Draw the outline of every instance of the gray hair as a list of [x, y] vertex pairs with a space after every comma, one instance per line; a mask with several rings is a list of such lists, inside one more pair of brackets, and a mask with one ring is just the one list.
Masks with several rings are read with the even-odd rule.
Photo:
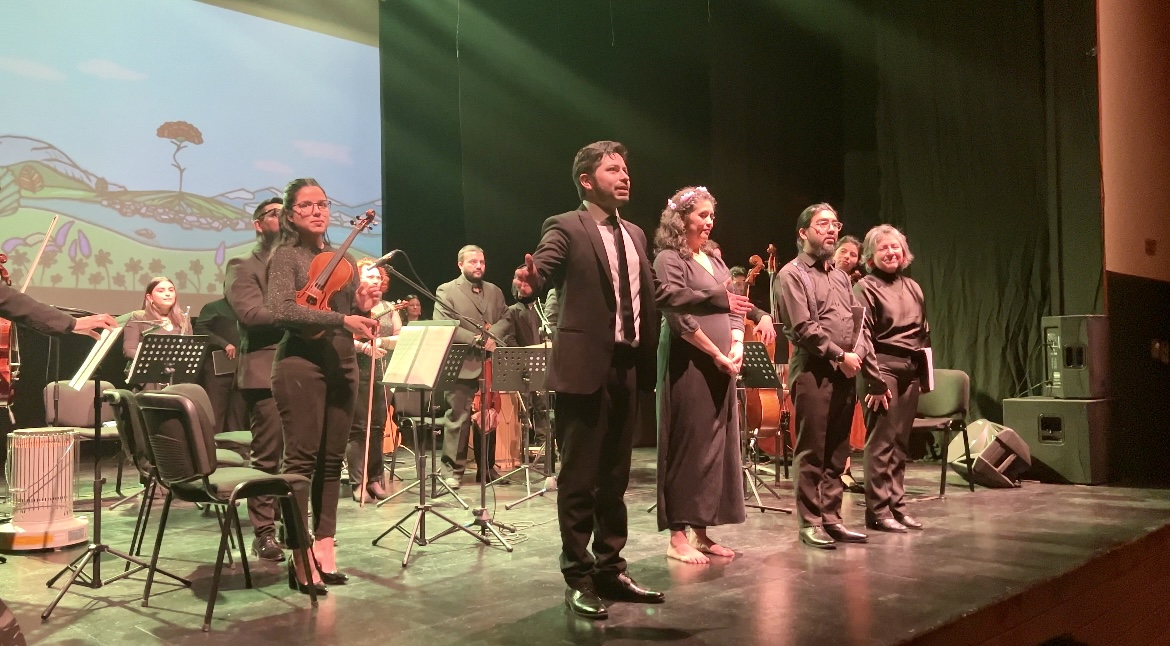
[[871, 274], [874, 269], [872, 261], [877, 249], [877, 245], [882, 238], [889, 236], [894, 236], [902, 247], [903, 257], [899, 269], [903, 270], [910, 265], [914, 257], [909, 247], [907, 238], [900, 230], [889, 224], [881, 224], [870, 229], [865, 236], [863, 244], [860, 264]]

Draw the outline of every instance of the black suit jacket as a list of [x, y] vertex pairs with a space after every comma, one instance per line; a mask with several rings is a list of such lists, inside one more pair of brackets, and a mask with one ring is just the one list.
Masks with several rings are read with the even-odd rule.
[[229, 345], [240, 347], [240, 334], [237, 324], [237, 316], [225, 297], [208, 303], [201, 309], [193, 327], [194, 333], [198, 335], [208, 335], [210, 350], [223, 350]]
[[[554, 391], [576, 394], [591, 394], [603, 387], [614, 352], [617, 305], [605, 247], [595, 222], [582, 204], [577, 210], [550, 217], [543, 224], [542, 238], [533, 255], [539, 281], [556, 288], [558, 302], [556, 328], [547, 385]], [[649, 390], [654, 388], [658, 318], [655, 306], [654, 285], [644, 232], [635, 224], [622, 220], [623, 227], [633, 241], [639, 257], [640, 289], [640, 322], [636, 364], [639, 389]]]
[[274, 317], [266, 305], [267, 281], [267, 265], [265, 255], [257, 248], [251, 255], [228, 262], [225, 295], [238, 320], [240, 339], [238, 350], [241, 355], [237, 375], [239, 388], [248, 389], [270, 389], [272, 366], [277, 346], [284, 335], [284, 330], [276, 326]]
[[75, 324], [74, 318], [49, 305], [44, 304], [3, 283], [0, 283], [0, 316], [15, 323], [48, 335], [61, 335], [72, 331]]

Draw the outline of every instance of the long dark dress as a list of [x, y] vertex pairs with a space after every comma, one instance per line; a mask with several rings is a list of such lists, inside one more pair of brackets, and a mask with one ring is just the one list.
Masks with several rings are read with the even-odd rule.
[[[711, 357], [684, 339], [683, 334], [701, 329], [723, 353], [730, 352], [733, 328], [743, 330], [743, 318], [723, 312], [706, 314], [664, 313], [665, 325], [661, 327], [658, 360], [658, 525], [660, 531], [682, 525], [704, 527], [745, 522], [737, 399], [735, 379], [719, 370]], [[659, 254], [654, 263], [656, 281], [671, 287], [689, 289], [717, 288], [729, 279], [729, 271], [721, 260], [711, 256], [714, 276], [694, 259], [682, 259], [677, 252], [667, 250]]]

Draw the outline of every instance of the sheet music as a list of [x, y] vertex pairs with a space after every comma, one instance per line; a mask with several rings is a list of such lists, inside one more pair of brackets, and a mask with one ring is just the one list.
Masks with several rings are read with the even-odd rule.
[[408, 377], [411, 373], [411, 369], [422, 343], [423, 338], [428, 328], [423, 326], [405, 326], [397, 337], [395, 351], [391, 356], [382, 378], [382, 383], [409, 384]]
[[75, 390], [80, 390], [81, 386], [91, 378], [94, 371], [113, 345], [120, 337], [124, 327], [116, 327], [103, 330], [98, 340], [91, 349], [81, 367], [71, 380], [69, 386]]
[[418, 353], [409, 373], [407, 382], [413, 386], [432, 386], [439, 372], [454, 333], [454, 328], [438, 327], [427, 327], [418, 349]]
[[934, 390], [935, 386], [933, 354], [931, 347], [927, 347], [920, 350], [922, 360], [920, 368], [921, 392], [929, 392]]

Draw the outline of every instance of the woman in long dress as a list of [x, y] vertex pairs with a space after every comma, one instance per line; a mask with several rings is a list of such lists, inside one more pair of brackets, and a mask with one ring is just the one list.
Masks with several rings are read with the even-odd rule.
[[[658, 457], [658, 526], [671, 534], [666, 556], [689, 564], [709, 563], [708, 555], [732, 557], [735, 553], [708, 536], [707, 527], [745, 522], [735, 377], [741, 368], [743, 353], [743, 316], [714, 312], [703, 314], [665, 313], [659, 346], [658, 368], [659, 430]], [[709, 251], [708, 239], [715, 220], [715, 199], [704, 187], [681, 188], [668, 202], [655, 235], [656, 258], [654, 263], [656, 290], [721, 290], [731, 278], [727, 266]]]

